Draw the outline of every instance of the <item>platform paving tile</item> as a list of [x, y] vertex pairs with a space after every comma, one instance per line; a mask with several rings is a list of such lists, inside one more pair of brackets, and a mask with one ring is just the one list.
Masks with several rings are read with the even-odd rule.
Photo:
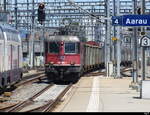
[[129, 86], [131, 82], [131, 78], [116, 79], [110, 78], [101, 78], [100, 81], [100, 97], [103, 102], [103, 109], [99, 111], [108, 112], [149, 112], [150, 110], [150, 100], [144, 99], [140, 99], [140, 92], [135, 91], [137, 90], [132, 90]]
[[[92, 111], [96, 112], [94, 111], [101, 112], [150, 112], [150, 99], [140, 99], [140, 92], [137, 92], [137, 91], [130, 88], [129, 85], [131, 84], [132, 78], [130, 77], [125, 77], [121, 79], [115, 79], [111, 77], [108, 77], [96, 76], [100, 79], [96, 79], [98, 80], [98, 82], [94, 82], [94, 77], [92, 78], [93, 77], [82, 78], [80, 84], [75, 86], [76, 88], [75, 92], [71, 94], [74, 94], [70, 97], [72, 98], [68, 98], [54, 111], [59, 112], [57, 111], [66, 112], [88, 112], [89, 102], [92, 102], [90, 97], [94, 94], [94, 95], [99, 102], [97, 103], [100, 104], [96, 106], [100, 108]], [[96, 86], [96, 93], [93, 89], [93, 83], [99, 83], [99, 85], [97, 85]], [[96, 95], [100, 96], [98, 100]], [[98, 86], [100, 87], [98, 88], [97, 86]], [[95, 109], [94, 106], [93, 109]], [[93, 101], [95, 100], [94, 98]]]

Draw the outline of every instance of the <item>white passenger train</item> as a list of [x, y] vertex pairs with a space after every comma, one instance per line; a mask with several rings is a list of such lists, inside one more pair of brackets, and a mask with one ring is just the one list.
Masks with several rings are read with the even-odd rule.
[[22, 53], [21, 38], [18, 31], [13, 28], [12, 28], [9, 26], [4, 25], [0, 25], [0, 88], [3, 88], [14, 84], [19, 81], [22, 77]]

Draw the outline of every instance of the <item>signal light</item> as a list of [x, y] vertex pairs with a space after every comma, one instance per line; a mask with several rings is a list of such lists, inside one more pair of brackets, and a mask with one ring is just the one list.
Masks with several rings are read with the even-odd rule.
[[40, 24], [44, 23], [42, 22], [45, 21], [45, 4], [44, 3], [40, 3], [38, 9], [38, 20]]
[[141, 8], [138, 8], [137, 10], [137, 14], [141, 15]]
[[128, 31], [133, 31], [133, 28], [128, 28]]
[[65, 45], [63, 44], [65, 43], [61, 42], [61, 46]]
[[44, 3], [40, 3], [39, 5], [39, 9], [44, 9], [45, 7]]
[[145, 32], [141, 32], [141, 35], [145, 35], [146, 33]]
[[70, 62], [70, 65], [75, 65], [75, 62]]

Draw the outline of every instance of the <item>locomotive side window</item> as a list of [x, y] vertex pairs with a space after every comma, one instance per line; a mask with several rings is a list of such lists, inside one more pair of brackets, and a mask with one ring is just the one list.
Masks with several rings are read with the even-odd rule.
[[77, 51], [78, 49], [77, 53], [80, 53], [80, 43], [77, 43]]
[[77, 53], [76, 50], [76, 43], [65, 43], [65, 53]]
[[45, 42], [45, 51], [47, 54], [48, 50], [48, 42]]
[[49, 53], [59, 53], [59, 44], [56, 42], [50, 42], [49, 45]]

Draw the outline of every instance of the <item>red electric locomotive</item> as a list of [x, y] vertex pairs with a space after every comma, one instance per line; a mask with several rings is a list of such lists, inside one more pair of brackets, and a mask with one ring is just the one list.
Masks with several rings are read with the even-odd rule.
[[80, 76], [83, 72], [91, 69], [100, 67], [102, 60], [100, 60], [102, 56], [100, 56], [101, 52], [100, 53], [101, 48], [96, 44], [94, 42], [82, 43], [77, 36], [61, 35], [57, 35], [55, 36], [51, 36], [45, 40], [45, 72], [47, 75], [49, 79], [54, 80], [72, 81], [76, 81]]

